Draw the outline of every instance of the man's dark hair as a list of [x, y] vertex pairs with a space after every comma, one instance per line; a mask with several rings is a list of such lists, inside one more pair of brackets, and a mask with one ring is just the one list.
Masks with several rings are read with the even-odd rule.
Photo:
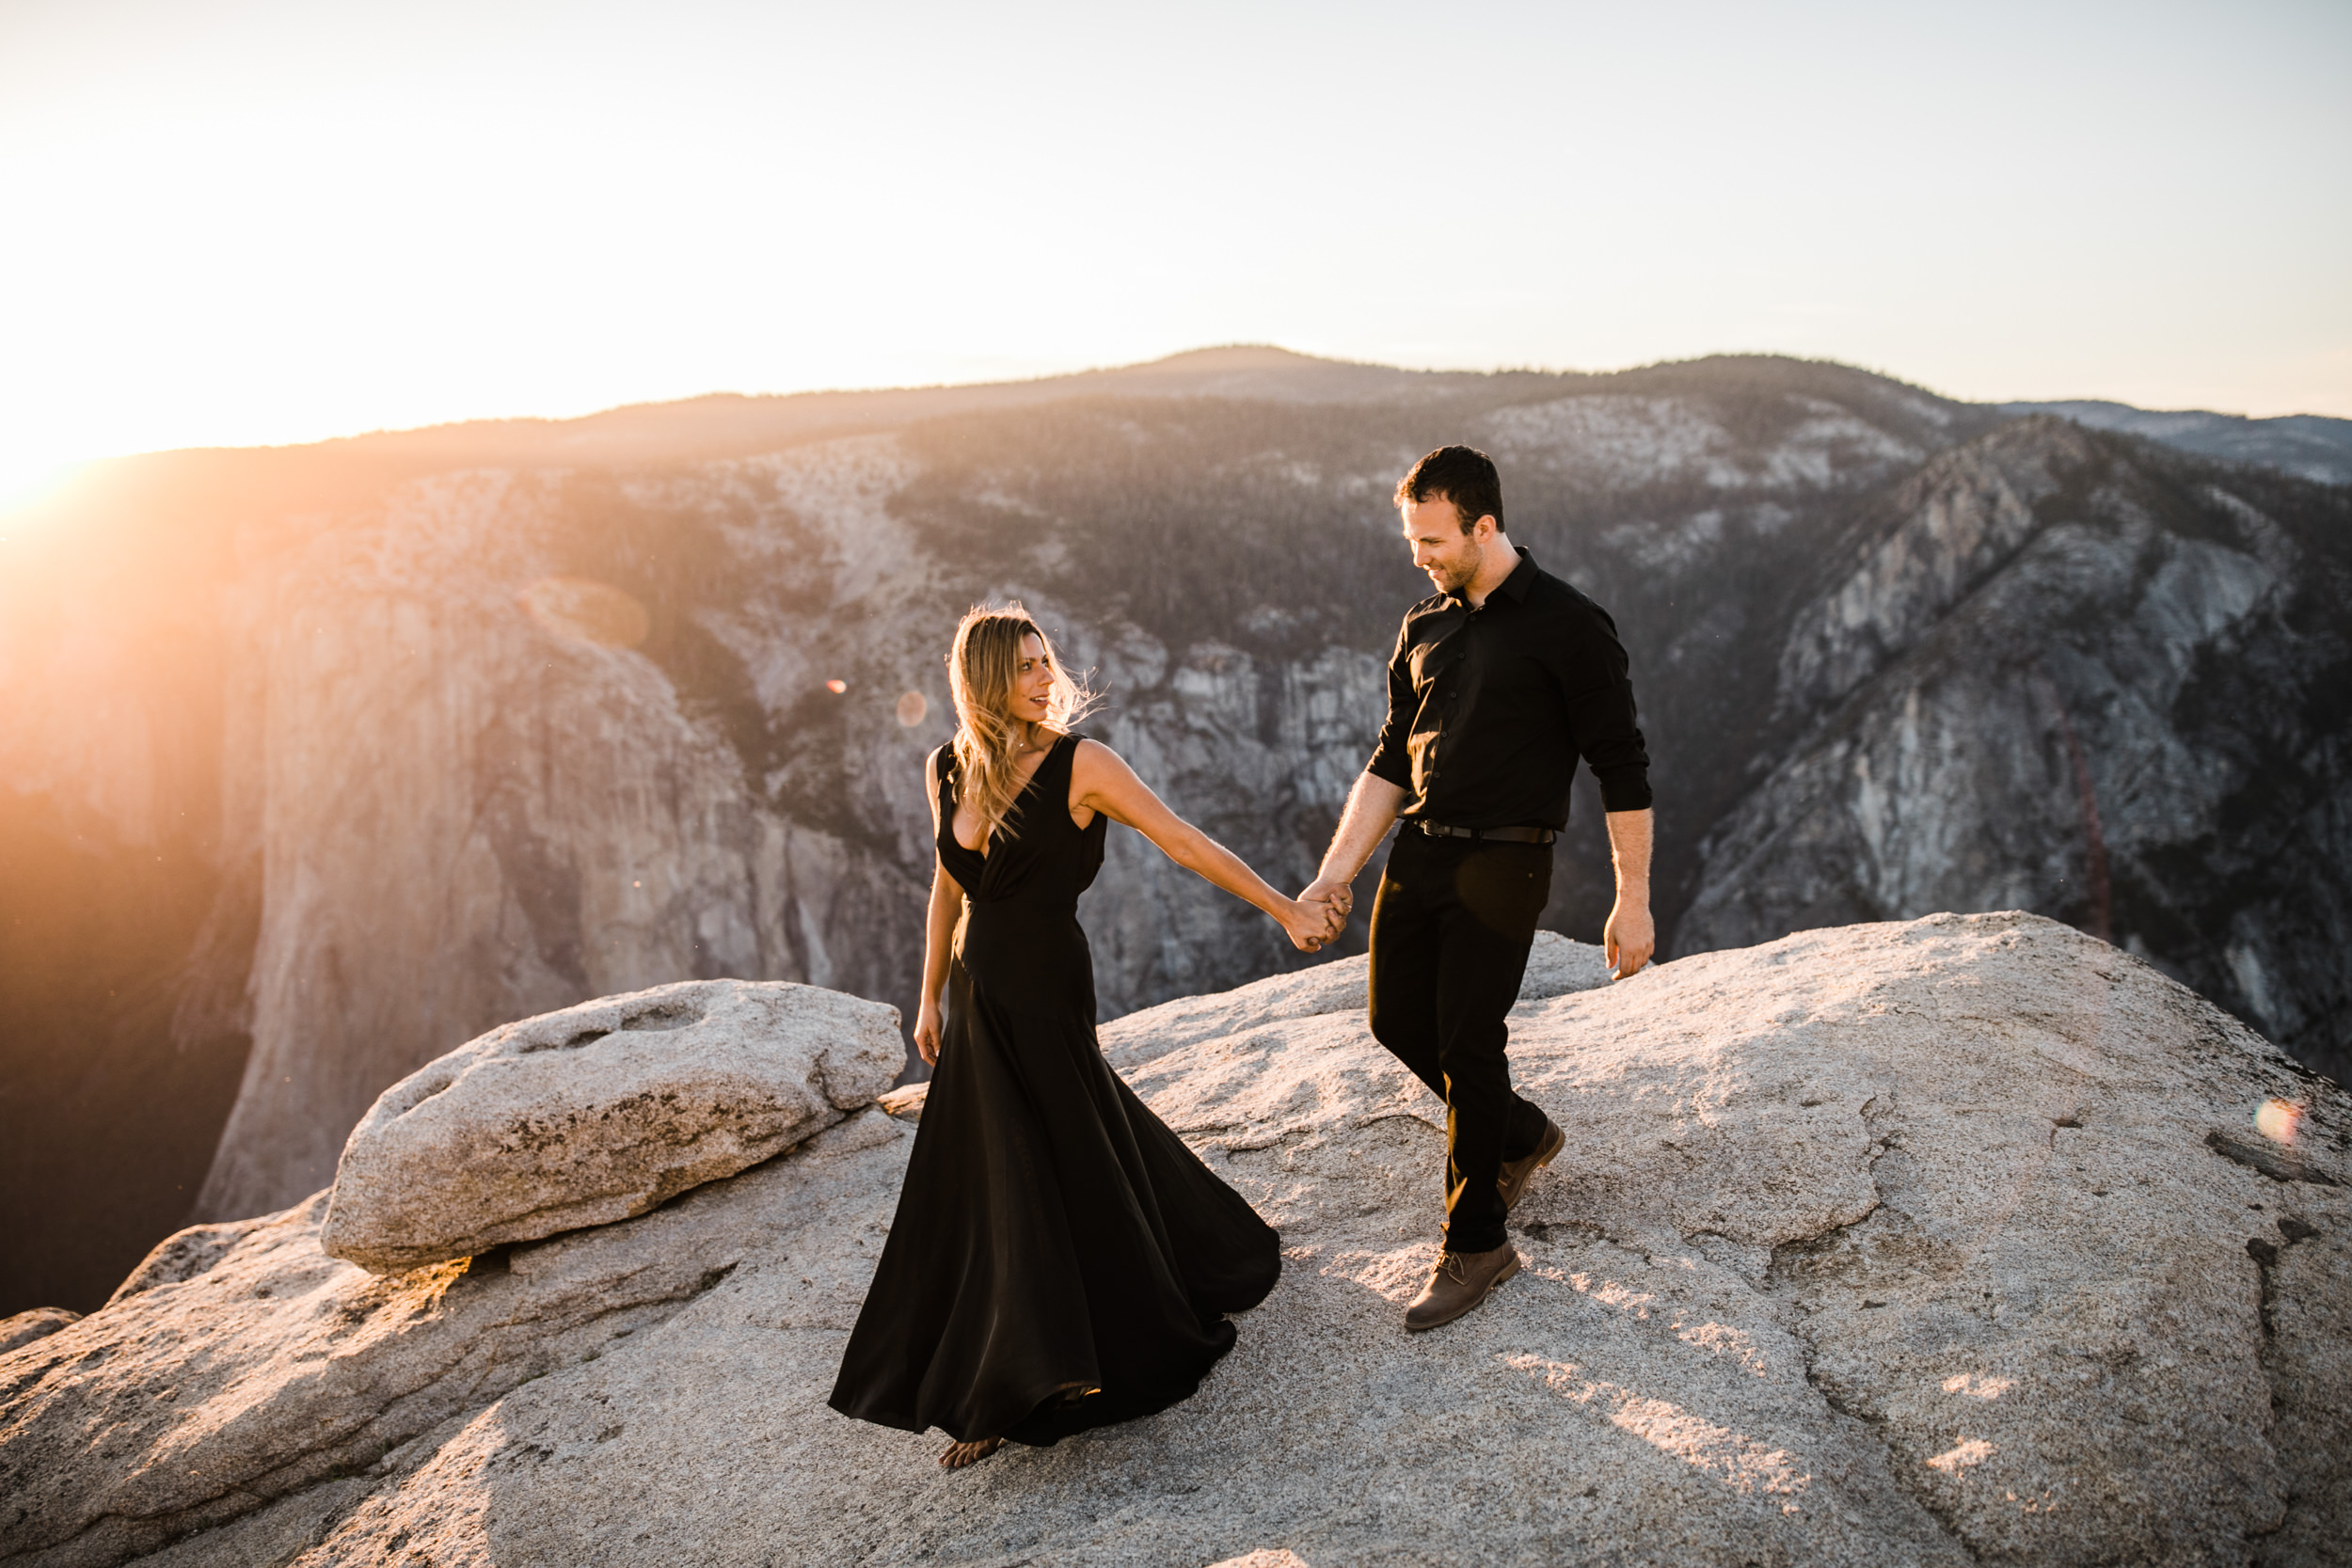
[[1454, 506], [1464, 533], [1469, 532], [1481, 516], [1492, 515], [1498, 533], [1505, 531], [1498, 469], [1487, 454], [1467, 446], [1454, 445], [1438, 448], [1420, 459], [1398, 484], [1394, 499], [1396, 504], [1445, 499]]

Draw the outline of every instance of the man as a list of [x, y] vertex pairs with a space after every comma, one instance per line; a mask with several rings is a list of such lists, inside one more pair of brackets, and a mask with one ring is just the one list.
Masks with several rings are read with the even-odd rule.
[[1510, 1086], [1506, 1022], [1549, 888], [1552, 840], [1565, 824], [1573, 773], [1581, 755], [1600, 784], [1618, 889], [1603, 935], [1613, 979], [1631, 976], [1649, 959], [1656, 940], [1647, 899], [1652, 801], [1624, 650], [1608, 613], [1506, 539], [1498, 471], [1486, 454], [1452, 445], [1423, 456], [1396, 488], [1406, 541], [1438, 592], [1407, 610], [1390, 667], [1390, 710], [1374, 755], [1354, 787], [1317, 879], [1302, 896], [1332, 898], [1343, 912], [1353, 880], [1393, 821], [1403, 823], [1377, 889], [1371, 930], [1370, 1024], [1375, 1037], [1447, 1102], [1446, 1232], [1427, 1286], [1406, 1310], [1407, 1330], [1430, 1330], [1474, 1308], [1521, 1264], [1505, 1233], [1506, 1212], [1565, 1139], [1547, 1116]]

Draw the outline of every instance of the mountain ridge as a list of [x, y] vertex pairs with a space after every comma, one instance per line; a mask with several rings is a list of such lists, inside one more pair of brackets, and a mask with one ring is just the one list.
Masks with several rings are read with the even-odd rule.
[[2007, 413], [2052, 413], [2092, 428], [2130, 435], [2224, 461], [2263, 465], [2323, 483], [2352, 483], [2352, 420], [2304, 414], [2259, 418], [2199, 410], [2156, 411], [2099, 399], [2040, 403], [2013, 402], [1998, 405]]
[[87, 504], [89, 489], [120, 475], [136, 490], [149, 488], [131, 476], [149, 466], [175, 471], [155, 477], [179, 484], [203, 482], [205, 470], [242, 456], [313, 457], [380, 468], [386, 477], [405, 477], [475, 465], [546, 462], [594, 445], [598, 463], [693, 461], [755, 452], [766, 444], [898, 424], [986, 407], [1014, 407], [1097, 394], [1183, 397], [1270, 395], [1341, 402], [1416, 388], [1427, 394], [1515, 377], [1565, 387], [1621, 382], [1629, 388], [1684, 372], [1708, 374], [1737, 365], [1811, 366], [1862, 374], [1942, 402], [2013, 415], [2048, 413], [2232, 461], [2263, 463], [2326, 483], [2352, 482], [2352, 421], [2310, 414], [2250, 418], [2200, 410], [2154, 411], [2101, 399], [1965, 404], [1891, 376], [1836, 361], [1758, 354], [1718, 354], [1607, 372], [1421, 371], [1307, 355], [1270, 344], [1226, 344], [1184, 351], [1153, 360], [1012, 380], [773, 393], [713, 392], [626, 404], [577, 416], [469, 419], [270, 446], [182, 448], [94, 460], [60, 493], [15, 507], [15, 514], [33, 517]]

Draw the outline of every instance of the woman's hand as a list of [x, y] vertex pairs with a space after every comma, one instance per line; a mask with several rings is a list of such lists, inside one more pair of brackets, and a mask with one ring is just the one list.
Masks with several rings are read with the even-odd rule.
[[939, 1054], [942, 1022], [942, 1012], [936, 1001], [926, 1001], [921, 1005], [914, 1033], [914, 1041], [922, 1059], [928, 1066], [935, 1066]]

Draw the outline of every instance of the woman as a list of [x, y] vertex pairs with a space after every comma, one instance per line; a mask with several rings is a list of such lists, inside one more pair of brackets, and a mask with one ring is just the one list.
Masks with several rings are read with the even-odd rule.
[[937, 847], [915, 1045], [935, 1069], [884, 1253], [843, 1359], [830, 1405], [850, 1416], [915, 1432], [938, 1425], [956, 1440], [939, 1463], [956, 1469], [993, 1453], [1005, 1439], [1043, 1446], [1078, 1430], [1149, 1415], [1186, 1398], [1236, 1336], [1222, 1315], [1253, 1307], [1272, 1289], [1280, 1269], [1278, 1235], [1135, 1097], [1099, 1054], [1090, 956], [1074, 904], [1101, 865], [1107, 821], [1136, 827], [1171, 858], [1272, 915], [1301, 948], [1319, 948], [1334, 925], [1327, 906], [1292, 901], [1166, 807], [1109, 749], [1071, 732], [1092, 697], [1060, 672], [1043, 632], [1018, 608], [967, 613], [947, 661], [960, 732], [926, 762]]

